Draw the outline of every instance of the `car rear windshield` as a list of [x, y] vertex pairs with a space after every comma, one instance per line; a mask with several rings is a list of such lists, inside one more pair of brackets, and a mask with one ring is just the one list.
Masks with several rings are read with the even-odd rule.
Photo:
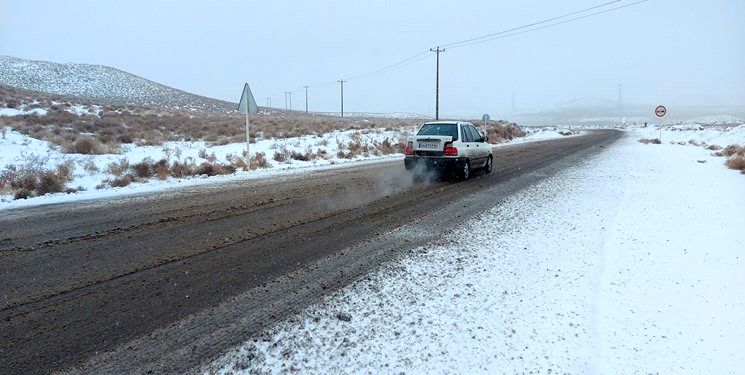
[[418, 135], [430, 135], [447, 136], [451, 136], [454, 140], [458, 139], [458, 135], [457, 124], [424, 124], [417, 134]]

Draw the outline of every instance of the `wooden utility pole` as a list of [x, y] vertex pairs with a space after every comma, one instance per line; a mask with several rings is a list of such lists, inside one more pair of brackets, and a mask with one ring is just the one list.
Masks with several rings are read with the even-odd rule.
[[341, 117], [344, 117], [344, 83], [347, 81], [345, 80], [339, 80], [338, 82], [340, 83], [341, 91]]
[[439, 120], [439, 57], [440, 53], [445, 51], [445, 49], [440, 49], [439, 45], [436, 49], [429, 48], [431, 49], [429, 50], [436, 53], [436, 107], [435, 120]]
[[304, 86], [305, 90], [305, 109], [306, 115], [309, 112], [308, 107], [308, 90], [309, 86], [307, 85]]

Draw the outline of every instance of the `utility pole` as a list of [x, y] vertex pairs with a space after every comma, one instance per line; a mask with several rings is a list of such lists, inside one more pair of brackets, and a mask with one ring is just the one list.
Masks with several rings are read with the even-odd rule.
[[266, 104], [267, 108], [271, 108], [271, 99], [272, 98], [268, 97], [266, 99]]
[[307, 85], [304, 86], [305, 90], [305, 111], [307, 115], [309, 111], [308, 108], [308, 90], [309, 86]]
[[[292, 92], [290, 91], [285, 91], [285, 109], [288, 110], [292, 110]], [[288, 96], [289, 98], [289, 106], [288, 103]]]
[[618, 87], [618, 109], [619, 121], [623, 122], [623, 118], [622, 101], [622, 86], [619, 82]]
[[340, 83], [341, 91], [341, 117], [344, 117], [344, 83], [347, 81], [342, 79], [342, 80], [337, 81]]
[[431, 49], [429, 50], [436, 53], [436, 113], [435, 120], [439, 120], [439, 57], [440, 53], [445, 51], [445, 49], [440, 49], [439, 45], [436, 49], [429, 48]]

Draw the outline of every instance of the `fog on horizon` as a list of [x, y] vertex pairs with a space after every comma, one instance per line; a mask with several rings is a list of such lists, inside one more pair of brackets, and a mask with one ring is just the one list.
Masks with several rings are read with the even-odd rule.
[[[311, 111], [339, 111], [339, 86], [336, 80], [375, 71], [435, 46], [508, 29], [603, 3], [591, 0], [558, 2], [530, 0], [517, 3], [505, 1], [434, 2], [428, 1], [365, 2], [361, 1], [267, 1], [263, 2], [133, 1], [118, 3], [76, 0], [66, 2], [1, 0], [0, 5], [0, 55], [50, 61], [100, 64], [112, 66], [186, 91], [236, 102], [244, 81], [249, 82], [260, 106], [271, 96], [273, 106], [284, 108], [284, 91], [293, 90], [293, 109], [304, 109], [304, 85], [309, 85]], [[575, 103], [586, 105], [616, 103], [621, 83], [624, 104], [643, 106], [662, 103], [672, 106], [745, 106], [745, 2], [720, 0], [706, 2], [651, 0], [643, 3], [596, 16], [503, 39], [447, 50], [441, 56], [440, 87], [440, 111], [443, 116], [476, 116], [486, 112], [501, 116], [512, 114], [512, 97], [517, 113], [543, 110]], [[435, 54], [429, 53], [402, 68], [366, 78], [352, 79], [345, 84], [345, 111], [434, 113]], [[628, 4], [634, 1], [622, 0], [606, 8]]]

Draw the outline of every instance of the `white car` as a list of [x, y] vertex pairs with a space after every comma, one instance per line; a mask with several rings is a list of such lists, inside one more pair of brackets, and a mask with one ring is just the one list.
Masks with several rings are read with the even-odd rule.
[[418, 171], [422, 168], [435, 170], [442, 172], [454, 173], [458, 178], [463, 180], [468, 179], [472, 170], [483, 168], [487, 173], [491, 172], [493, 164], [492, 148], [486, 136], [482, 135], [474, 125], [468, 122], [442, 121], [424, 123], [419, 129], [416, 135], [408, 140], [405, 147], [405, 166], [407, 170]]

